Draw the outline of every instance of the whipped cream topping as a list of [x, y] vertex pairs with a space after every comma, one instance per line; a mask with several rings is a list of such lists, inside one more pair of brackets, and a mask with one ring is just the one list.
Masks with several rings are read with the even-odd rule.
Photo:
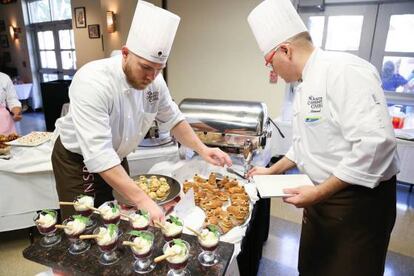
[[117, 240], [118, 235], [117, 231], [114, 231], [111, 237], [110, 231], [107, 228], [103, 227], [99, 227], [99, 230], [98, 235], [100, 235], [96, 240], [98, 245], [102, 246], [109, 245], [113, 243]]
[[182, 232], [183, 228], [183, 227], [167, 221], [165, 221], [164, 225], [164, 229], [162, 230], [164, 235], [169, 237], [170, 236], [174, 236]]
[[118, 208], [117, 207], [115, 212], [113, 212], [113, 208], [107, 204], [105, 204], [99, 207], [99, 209], [100, 213], [102, 217], [102, 218], [107, 220], [115, 218], [119, 216], [120, 216], [120, 209]]
[[176, 245], [174, 245], [171, 247], [168, 246], [165, 251], [164, 254], [168, 255], [169, 254], [177, 254], [173, 256], [167, 258], [168, 262], [173, 263], [181, 263], [185, 261], [188, 257], [188, 251], [186, 247], [184, 246]]
[[219, 241], [219, 238], [212, 232], [207, 229], [203, 229], [201, 232], [201, 239], [199, 236], [199, 241], [202, 246], [208, 247], [212, 247], [216, 245]]
[[69, 235], [73, 235], [76, 234], [81, 233], [85, 230], [86, 226], [86, 224], [79, 220], [75, 219], [76, 220], [70, 221], [65, 225], [70, 227], [71, 228], [66, 228], [65, 227], [64, 232]]
[[132, 250], [137, 254], [141, 255], [146, 253], [150, 250], [153, 243], [153, 241], [145, 239], [141, 237], [135, 237], [133, 241], [136, 246], [132, 246]]
[[135, 228], [142, 228], [146, 227], [149, 223], [149, 219], [143, 215], [137, 214], [138, 213], [134, 213], [130, 215], [131, 219], [132, 226]]
[[40, 226], [46, 228], [51, 226], [56, 223], [57, 219], [57, 218], [49, 214], [45, 214], [45, 215], [41, 213], [36, 221]]
[[78, 198], [76, 202], [78, 203], [78, 205], [74, 205], [75, 210], [78, 211], [84, 211], [90, 209], [90, 207], [94, 207], [94, 198], [90, 196], [85, 196]]

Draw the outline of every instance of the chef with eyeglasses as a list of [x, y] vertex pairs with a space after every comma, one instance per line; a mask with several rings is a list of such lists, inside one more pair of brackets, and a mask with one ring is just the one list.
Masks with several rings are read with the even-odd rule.
[[[75, 75], [69, 88], [70, 106], [68, 114], [57, 121], [56, 125], [58, 136], [52, 154], [52, 162], [60, 201], [72, 201], [79, 194], [94, 195], [96, 207], [112, 198], [112, 188], [138, 208], [149, 211], [153, 220], [164, 220], [164, 213], [151, 198], [140, 189], [129, 176], [126, 156], [135, 150], [146, 134], [154, 120], [158, 120], [160, 131], [169, 131], [182, 144], [194, 150], [207, 161], [215, 165], [232, 165], [228, 155], [217, 148], [210, 148], [204, 145], [195, 134], [171, 97], [161, 72], [166, 64], [180, 20], [178, 16], [147, 2], [138, 1], [126, 44], [121, 50], [123, 55], [116, 55], [110, 58], [95, 61], [85, 64]], [[62, 217], [66, 218], [75, 211], [69, 206], [61, 206]]]

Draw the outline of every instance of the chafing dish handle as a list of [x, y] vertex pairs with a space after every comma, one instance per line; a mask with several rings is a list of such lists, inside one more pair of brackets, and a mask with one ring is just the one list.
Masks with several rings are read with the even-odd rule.
[[268, 118], [268, 119], [275, 127], [279, 133], [282, 138], [285, 138], [284, 134], [282, 133], [280, 129], [274, 121], [269, 117]]

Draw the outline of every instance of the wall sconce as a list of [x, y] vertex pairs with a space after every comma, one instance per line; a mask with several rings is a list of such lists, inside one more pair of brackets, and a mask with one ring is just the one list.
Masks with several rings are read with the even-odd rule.
[[12, 39], [18, 39], [19, 37], [20, 32], [21, 34], [21, 28], [15, 27], [14, 28], [11, 24], [9, 28], [10, 35]]
[[116, 31], [115, 24], [115, 16], [114, 12], [111, 11], [107, 11], [106, 14], [107, 27], [107, 31], [108, 33], [112, 33]]

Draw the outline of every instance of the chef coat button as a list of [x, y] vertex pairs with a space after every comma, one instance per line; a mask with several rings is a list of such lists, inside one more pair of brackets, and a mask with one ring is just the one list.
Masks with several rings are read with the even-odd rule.
[[140, 137], [142, 134], [142, 132], [139, 132]]
[[127, 136], [125, 139], [127, 142], [129, 140]]
[[132, 118], [131, 117], [131, 115], [128, 115], [128, 119]]
[[304, 166], [304, 163], [303, 162], [299, 162], [299, 166], [302, 167]]

